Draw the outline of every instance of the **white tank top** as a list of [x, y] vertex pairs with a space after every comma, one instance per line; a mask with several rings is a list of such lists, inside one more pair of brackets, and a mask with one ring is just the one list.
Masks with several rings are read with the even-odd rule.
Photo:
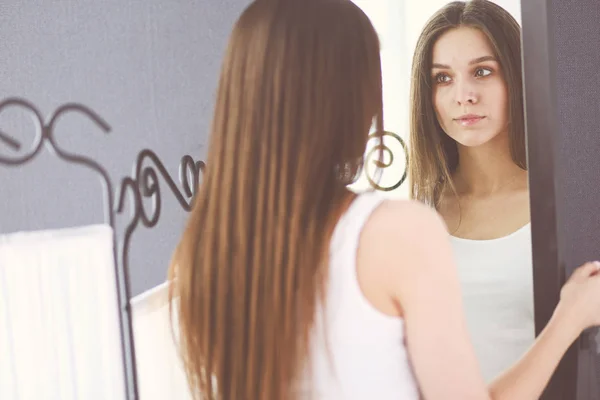
[[[317, 313], [311, 358], [313, 368], [308, 387], [313, 390], [311, 399], [328, 400], [363, 400], [367, 399], [390, 400], [410, 400], [419, 398], [419, 394], [409, 361], [405, 344], [403, 319], [386, 315], [376, 309], [364, 296], [357, 281], [356, 258], [360, 235], [364, 225], [375, 208], [382, 202], [383, 198], [375, 193], [366, 193], [358, 196], [338, 222], [333, 234], [330, 246], [328, 291], [326, 306]], [[320, 321], [325, 321], [325, 332], [323, 326]]]
[[512, 234], [501, 238], [489, 240], [473, 240], [451, 237], [451, 241], [456, 259], [469, 332], [485, 379], [489, 382], [517, 361], [535, 341], [533, 290], [533, 274], [530, 223]]

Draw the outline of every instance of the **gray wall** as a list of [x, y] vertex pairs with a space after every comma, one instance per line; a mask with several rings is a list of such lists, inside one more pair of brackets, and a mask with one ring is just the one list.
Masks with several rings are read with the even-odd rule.
[[[249, 0], [129, 0], [54, 0], [34, 1], [0, 1], [0, 99], [16, 96], [30, 100], [46, 117], [62, 104], [70, 102], [82, 103], [97, 112], [113, 128], [107, 136], [83, 116], [75, 114], [65, 115], [57, 125], [56, 136], [64, 149], [90, 157], [105, 166], [114, 185], [115, 199], [122, 178], [131, 174], [138, 152], [146, 147], [155, 151], [177, 183], [180, 158], [188, 153], [198, 160], [203, 160], [222, 54], [233, 23]], [[73, 167], [44, 150], [29, 164], [13, 169], [0, 164], [0, 233], [67, 227], [104, 222], [101, 182], [97, 174], [80, 167]], [[164, 281], [169, 259], [185, 222], [186, 214], [176, 201], [163, 178], [159, 178], [162, 195], [161, 217], [157, 226], [149, 230], [140, 224], [132, 237], [130, 259], [132, 296]], [[24, 148], [16, 152], [0, 142], [0, 156], [22, 155], [28, 151], [36, 133], [30, 115], [16, 108], [8, 108], [0, 112], [0, 130], [21, 141]], [[124, 228], [130, 221], [131, 199], [126, 214], [117, 215], [117, 235], [122, 237]]]

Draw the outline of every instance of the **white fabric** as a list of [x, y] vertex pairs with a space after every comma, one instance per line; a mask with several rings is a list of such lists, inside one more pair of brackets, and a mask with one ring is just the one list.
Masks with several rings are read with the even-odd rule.
[[173, 332], [172, 332], [169, 312], [168, 293], [168, 284], [165, 283], [132, 299], [133, 321], [137, 364], [138, 387], [140, 400], [162, 400], [166, 399], [191, 400], [191, 395], [187, 383], [176, 343], [177, 336], [176, 313], [173, 314]]
[[404, 339], [404, 324], [403, 319], [386, 315], [380, 312], [365, 298], [357, 280], [356, 267], [356, 258], [360, 235], [367, 220], [384, 198], [374, 193], [365, 193], [358, 197], [338, 223], [333, 235], [330, 250], [327, 306], [316, 320], [325, 322], [325, 330], [320, 322], [315, 332], [312, 354], [312, 381], [308, 388], [313, 390], [313, 398], [323, 400], [362, 400], [366, 399], [391, 400], [407, 400], [418, 399], [419, 395], [406, 350]]
[[[411, 400], [419, 398], [404, 342], [404, 325], [402, 319], [384, 315], [373, 307], [363, 296], [356, 277], [356, 255], [360, 233], [371, 212], [384, 200], [373, 193], [360, 195], [337, 224], [331, 243], [328, 306], [325, 315], [321, 313], [317, 320], [322, 322], [322, 316], [326, 315], [326, 339], [321, 324], [316, 326], [311, 357], [313, 375], [304, 391], [313, 393], [311, 397], [302, 397], [317, 400], [363, 400], [367, 399], [390, 400]], [[191, 399], [170, 325], [166, 283], [136, 298], [132, 300], [140, 396], [141, 400]]]
[[450, 237], [457, 263], [468, 327], [484, 377], [488, 382], [512, 365], [522, 356], [533, 343], [535, 338], [533, 292], [533, 273], [530, 223], [514, 233], [499, 239], [487, 240], [472, 240]]
[[125, 398], [116, 285], [114, 269], [112, 229], [104, 224], [78, 228], [9, 234], [0, 237], [0, 400], [117, 400]]

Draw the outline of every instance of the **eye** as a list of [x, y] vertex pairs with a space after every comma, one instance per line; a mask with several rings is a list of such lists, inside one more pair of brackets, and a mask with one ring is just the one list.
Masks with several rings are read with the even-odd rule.
[[475, 76], [478, 77], [484, 77], [489, 76], [492, 72], [492, 70], [487, 68], [477, 68], [475, 72]]
[[437, 73], [434, 78], [436, 83], [442, 84], [449, 83], [451, 78], [450, 77], [450, 76], [444, 73]]

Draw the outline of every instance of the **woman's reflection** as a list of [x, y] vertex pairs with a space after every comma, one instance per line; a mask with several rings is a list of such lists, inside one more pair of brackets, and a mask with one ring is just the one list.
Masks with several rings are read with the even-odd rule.
[[452, 2], [438, 11], [427, 23], [418, 41], [412, 67], [411, 94], [412, 112], [410, 146], [410, 190], [413, 197], [434, 206], [444, 218], [450, 232], [460, 274], [469, 329], [485, 378], [491, 380], [522, 356], [534, 341], [533, 286], [528, 180], [526, 164], [520, 45], [520, 27], [513, 17], [501, 7], [488, 1]]

